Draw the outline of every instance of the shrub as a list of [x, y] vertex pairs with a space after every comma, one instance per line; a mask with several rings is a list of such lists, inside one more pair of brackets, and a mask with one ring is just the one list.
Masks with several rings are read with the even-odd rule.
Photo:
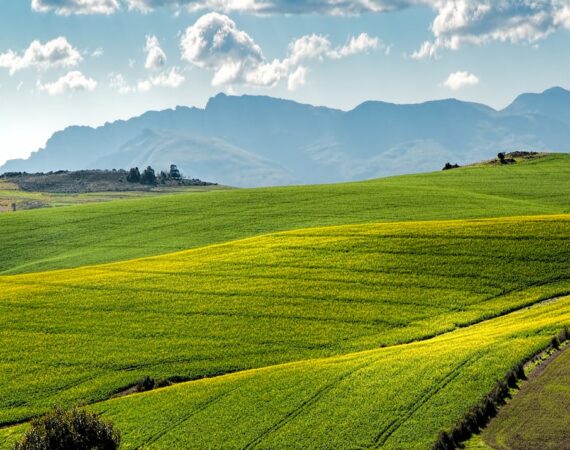
[[76, 407], [69, 410], [57, 407], [42, 417], [33, 420], [31, 429], [25, 434], [21, 442], [14, 445], [14, 450], [117, 450], [120, 443], [120, 434], [111, 423], [103, 420], [98, 415]]
[[447, 162], [443, 168], [442, 170], [448, 170], [457, 168], [461, 167], [457, 164], [452, 164], [448, 162]]
[[138, 381], [136, 387], [137, 392], [144, 392], [152, 390], [156, 387], [156, 381], [152, 378], [148, 376], [145, 376], [145, 377]]
[[563, 343], [569, 340], [570, 340], [570, 330], [567, 328], [569, 327], [564, 327], [562, 331], [559, 333], [558, 338], [559, 343]]
[[451, 437], [444, 431], [442, 431], [439, 435], [437, 440], [433, 447], [433, 450], [451, 450], [455, 448], [455, 445]]

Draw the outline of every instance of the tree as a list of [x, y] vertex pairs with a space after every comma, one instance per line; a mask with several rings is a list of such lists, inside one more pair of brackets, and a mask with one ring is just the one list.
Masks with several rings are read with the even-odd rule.
[[506, 160], [505, 162], [505, 153], [501, 152], [497, 154], [497, 156], [499, 160], [502, 163], [500, 164], [505, 164]]
[[21, 442], [14, 445], [14, 450], [115, 450], [119, 448], [120, 440], [120, 434], [111, 423], [103, 420], [96, 414], [75, 407], [69, 410], [57, 407], [40, 418], [32, 420], [31, 428], [24, 436]]
[[154, 169], [150, 166], [148, 166], [143, 172], [140, 179], [141, 184], [146, 185], [152, 185], [156, 184], [156, 177]]
[[180, 172], [176, 165], [172, 164], [170, 167], [170, 173], [169, 171], [170, 178], [174, 179], [175, 180], [180, 180], [182, 177]]
[[141, 175], [139, 170], [138, 167], [136, 167], [130, 169], [128, 174], [127, 177], [127, 181], [131, 183], [139, 183], [141, 180]]
[[165, 184], [168, 180], [169, 178], [169, 174], [164, 171], [161, 171], [158, 177], [158, 179], [161, 184]]

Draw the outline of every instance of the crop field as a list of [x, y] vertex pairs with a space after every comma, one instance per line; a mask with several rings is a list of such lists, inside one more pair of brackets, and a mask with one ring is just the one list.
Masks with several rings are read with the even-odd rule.
[[19, 421], [44, 410], [52, 404], [99, 400], [147, 375], [157, 378], [182, 377], [191, 379], [310, 358], [317, 358], [408, 342], [449, 331], [550, 297], [570, 292], [570, 215], [471, 221], [425, 222], [346, 226], [292, 231], [141, 260], [60, 271], [0, 277], [1, 354], [0, 377], [6, 381], [0, 386], [0, 423]]
[[[123, 449], [145, 448], [168, 449], [181, 448], [349, 448], [428, 449], [440, 429], [448, 429], [459, 420], [466, 409], [484, 396], [498, 379], [519, 361], [537, 352], [565, 324], [570, 323], [570, 296], [467, 327], [424, 341], [339, 356], [285, 364], [181, 384], [171, 387], [115, 399], [95, 405], [95, 409], [114, 421], [123, 432]], [[0, 430], [0, 445], [7, 447], [26, 427], [21, 426]]]
[[[104, 203], [0, 214], [0, 448], [10, 448], [28, 426], [27, 421], [57, 404], [67, 406], [82, 403], [111, 419], [122, 432], [122, 449], [251, 448], [354, 448], [427, 449], [441, 430], [449, 430], [515, 365], [542, 349], [570, 318], [570, 155], [553, 155], [510, 166], [476, 166], [442, 172], [337, 185], [235, 190], [161, 196]], [[136, 395], [128, 390], [145, 376], [176, 383], [171, 386]]]
[[455, 219], [570, 213], [570, 154], [554, 154], [543, 158], [514, 165], [491, 167], [470, 167], [435, 173], [395, 177], [364, 182], [323, 186], [307, 186], [206, 192], [199, 195], [183, 194], [61, 208], [55, 208], [0, 215], [0, 274], [19, 273], [75, 267], [156, 255], [273, 232], [307, 227], [392, 221]]
[[542, 370], [539, 369], [514, 397], [511, 402], [504, 407], [482, 434], [482, 439], [496, 449], [515, 450], [530, 450], [538, 448], [546, 450], [566, 450], [570, 448], [570, 431], [568, 427], [570, 420], [570, 351], [567, 345], [562, 352]]

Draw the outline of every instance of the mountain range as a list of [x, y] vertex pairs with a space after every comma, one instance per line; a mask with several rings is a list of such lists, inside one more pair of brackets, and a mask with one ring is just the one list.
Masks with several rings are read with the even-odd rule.
[[440, 169], [446, 162], [462, 164], [492, 157], [501, 151], [524, 150], [570, 152], [570, 91], [557, 87], [538, 94], [522, 94], [505, 109], [499, 110], [480, 104], [450, 99], [403, 105], [369, 100], [349, 111], [313, 106], [265, 96], [229, 96], [221, 93], [210, 99], [205, 108], [186, 107], [148, 112], [128, 120], [121, 120], [98, 127], [72, 126], [55, 133], [42, 148], [25, 160], [11, 160], [0, 168], [0, 172], [126, 168], [152, 166], [160, 171], [174, 162], [188, 176], [235, 186], [259, 186], [349, 181], [391, 175]]

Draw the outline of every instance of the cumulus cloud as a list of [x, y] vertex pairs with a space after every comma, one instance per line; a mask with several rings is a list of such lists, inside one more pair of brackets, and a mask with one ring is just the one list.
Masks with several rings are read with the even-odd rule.
[[46, 69], [54, 67], [69, 67], [76, 66], [82, 59], [80, 52], [76, 49], [63, 37], [59, 37], [43, 44], [37, 40], [33, 41], [27, 49], [23, 53], [19, 53], [12, 50], [0, 54], [0, 67], [8, 69], [11, 75], [20, 70], [33, 67], [39, 69]]
[[362, 33], [356, 37], [352, 37], [347, 44], [336, 49], [331, 57], [335, 59], [338, 59], [361, 53], [366, 53], [372, 50], [379, 48], [381, 44], [378, 38], [374, 37], [370, 37], [367, 33]]
[[299, 66], [294, 72], [289, 75], [288, 80], [288, 89], [293, 91], [305, 85], [306, 81], [307, 70], [304, 66]]
[[460, 0], [432, 0], [432, 5], [436, 11], [436, 17], [430, 27], [435, 39], [423, 43], [420, 49], [412, 54], [413, 58], [420, 59], [437, 57], [439, 50], [444, 49], [456, 50], [467, 44], [482, 45], [494, 41], [516, 43], [534, 43], [545, 38], [559, 28], [563, 27], [570, 28], [570, 14], [567, 0]]
[[424, 0], [310, 0], [306, 1], [286, 0], [127, 0], [129, 8], [144, 12], [148, 12], [161, 7], [185, 8], [192, 12], [196, 11], [211, 10], [227, 13], [234, 12], [242, 12], [258, 14], [316, 14], [343, 15], [352, 15], [370, 12], [387, 12], [402, 9], [414, 5], [424, 3]]
[[155, 70], [161, 69], [165, 65], [167, 60], [166, 55], [160, 46], [157, 36], [147, 36], [146, 40], [145, 51], [147, 55], [145, 63], [145, 68]]
[[78, 71], [71, 71], [66, 74], [53, 83], [38, 84], [39, 89], [46, 92], [51, 95], [59, 95], [67, 92], [86, 91], [93, 91], [97, 86], [97, 82], [93, 79], [87, 77]]
[[119, 5], [118, 0], [32, 0], [32, 10], [39, 12], [54, 12], [59, 15], [86, 14], [111, 14], [119, 9]]
[[[307, 35], [297, 39], [289, 45], [288, 54], [284, 60], [267, 61], [261, 49], [245, 31], [238, 29], [234, 21], [227, 16], [217, 13], [208, 13], [199, 18], [196, 23], [188, 28], [181, 39], [182, 58], [196, 66], [214, 72], [212, 84], [216, 86], [234, 84], [243, 84], [253, 86], [270, 87], [297, 71], [301, 63], [312, 61], [321, 61], [325, 59], [338, 59], [365, 52], [381, 47], [380, 41], [364, 33], [349, 40], [347, 44], [339, 47], [333, 47], [328, 38], [321, 35]], [[298, 81], [290, 83], [294, 87], [306, 74], [301, 70], [293, 79]]]
[[469, 86], [473, 86], [479, 84], [479, 78], [475, 75], [471, 73], [464, 71], [459, 71], [450, 74], [447, 79], [443, 84], [446, 87], [454, 91], [457, 91]]

